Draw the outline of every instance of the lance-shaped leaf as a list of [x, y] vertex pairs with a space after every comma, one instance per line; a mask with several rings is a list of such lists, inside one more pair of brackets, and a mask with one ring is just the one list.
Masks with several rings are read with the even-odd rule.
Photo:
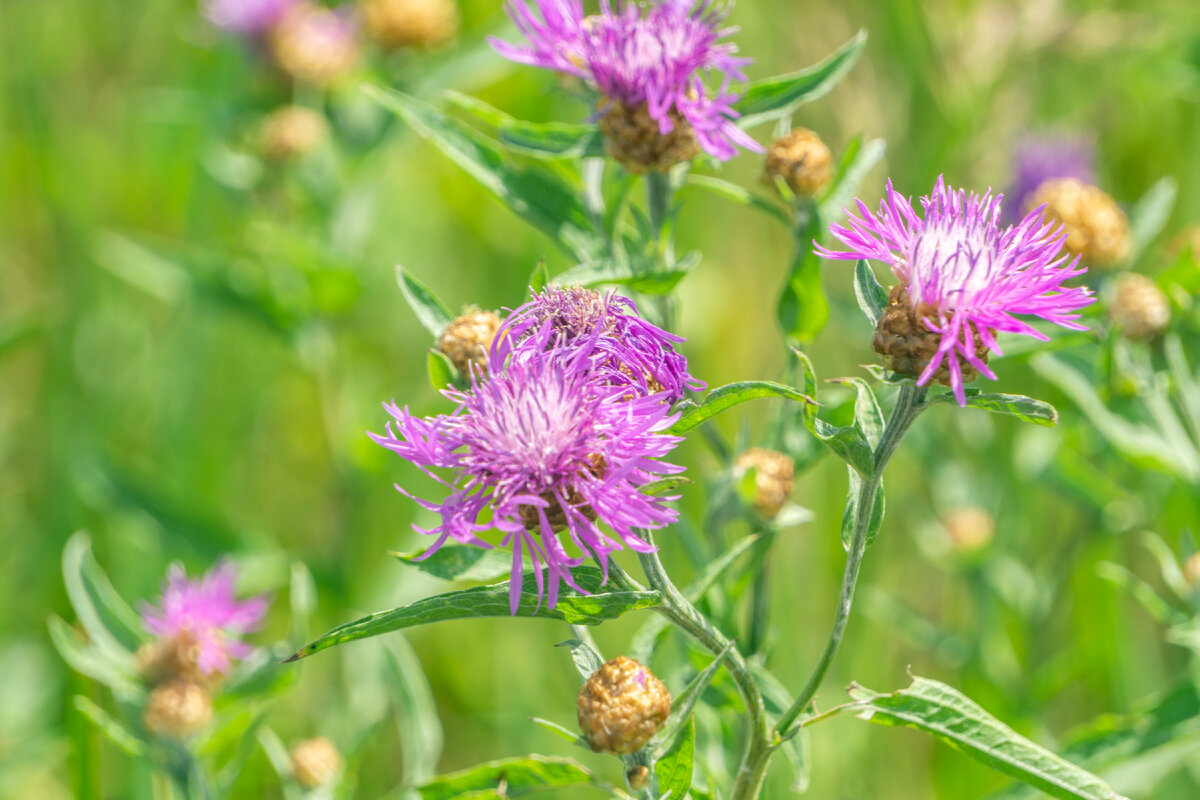
[[530, 720], [537, 725], [558, 736], [566, 741], [570, 742], [591, 752], [591, 748], [587, 741], [586, 737], [577, 731], [573, 731], [557, 723], [543, 718], [535, 717], [531, 717]]
[[1170, 217], [1177, 195], [1177, 184], [1174, 178], [1165, 176], [1144, 193], [1131, 209], [1129, 222], [1132, 245], [1130, 260], [1136, 260], [1162, 231]]
[[520, 120], [472, 96], [448, 90], [445, 95], [453, 104], [468, 112], [487, 125], [495, 129], [500, 142], [511, 150], [542, 158], [564, 158], [605, 157], [603, 137], [596, 124], [553, 123], [539, 123]]
[[74, 704], [77, 710], [85, 716], [115, 744], [127, 754], [136, 758], [143, 758], [146, 753], [146, 745], [141, 740], [121, 723], [108, 714], [104, 709], [88, 698], [83, 696], [74, 696]]
[[[848, 467], [848, 494], [841, 525], [841, 536], [844, 547], [849, 550], [852, 544], [855, 523], [859, 508], [859, 494], [861, 490], [863, 478], [852, 467]], [[881, 527], [885, 512], [885, 499], [883, 483], [881, 479], [875, 493], [871, 514], [866, 525], [866, 542], [869, 546], [874, 542]]]
[[[854, 470], [864, 476], [869, 476], [874, 471], [875, 461], [873, 450], [864, 435], [858, 427], [842, 427], [831, 425], [818, 417], [816, 405], [803, 406], [804, 423], [811, 433]], [[794, 348], [792, 351], [798, 360], [802, 382], [801, 389], [809, 396], [814, 395], [816, 391], [816, 377], [810, 361], [804, 353]]]
[[505, 551], [458, 544], [445, 544], [430, 554], [428, 548], [410, 553], [391, 552], [392, 556], [404, 563], [430, 575], [447, 580], [480, 581], [495, 580], [510, 574], [512, 566], [512, 555]]
[[701, 672], [697, 674], [679, 694], [673, 698], [671, 712], [661, 734], [663, 740], [673, 743], [681, 727], [690, 722], [697, 702], [708, 687], [735, 644], [730, 642]]
[[799, 343], [807, 343], [815, 339], [827, 323], [829, 316], [829, 306], [822, 283], [823, 260], [817, 256], [813, 249], [813, 241], [820, 233], [821, 221], [814, 208], [807, 218], [807, 224], [802, 224], [794, 234], [796, 251], [787, 281], [777, 303], [777, 318], [786, 336]]
[[1025, 782], [1061, 800], [1123, 800], [1120, 796], [1101, 779], [1020, 735], [1002, 723], [960, 692], [940, 682], [914, 676], [912, 686], [890, 694], [878, 694], [856, 685], [851, 687], [851, 696], [855, 699], [860, 718], [884, 724], [914, 728], [928, 733], [994, 769]]
[[[379, 612], [338, 627], [301, 649], [287, 660], [293, 661], [341, 644], [419, 625], [449, 620], [488, 617], [531, 617], [564, 621], [573, 624], [595, 624], [618, 617], [627, 612], [656, 606], [661, 603], [661, 595], [656, 591], [594, 593], [585, 595], [570, 591], [562, 592], [554, 609], [547, 606], [544, 598], [539, 602], [535, 577], [532, 573], [524, 578], [520, 600], [515, 614], [510, 614], [508, 582], [458, 591], [422, 599], [403, 607]], [[601, 587], [602, 576], [598, 569], [591, 567], [579, 567], [574, 570], [575, 581], [588, 592], [597, 592]]]
[[135, 697], [141, 694], [142, 690], [132, 657], [122, 659], [84, 641], [81, 636], [59, 617], [51, 616], [48, 622], [52, 643], [67, 664], [75, 670], [108, 686], [120, 697]]
[[500, 760], [478, 765], [461, 771], [437, 777], [417, 788], [422, 800], [453, 800], [465, 796], [477, 796], [472, 793], [503, 789], [503, 797], [514, 798], [550, 788], [595, 784], [594, 776], [584, 766], [571, 759], [532, 755], [524, 757]]
[[642, 263], [632, 262], [625, 258], [614, 258], [580, 264], [557, 275], [551, 280], [555, 285], [590, 287], [605, 285], [621, 285], [645, 294], [665, 294], [673, 291], [680, 281], [700, 263], [700, 252], [692, 252], [673, 264], [661, 267], [649, 261]]
[[443, 729], [438, 717], [431, 688], [416, 654], [403, 636], [390, 637], [387, 650], [389, 657], [385, 662], [385, 682], [393, 696], [406, 786], [411, 787], [433, 778], [443, 745]]
[[873, 271], [867, 261], [861, 259], [856, 262], [855, 269], [854, 287], [856, 299], [860, 308], [873, 327], [877, 324], [888, 303], [888, 293], [877, 280]]
[[734, 183], [710, 176], [689, 173], [686, 178], [685, 186], [693, 186], [704, 189], [737, 203], [765, 213], [785, 225], [790, 227], [792, 222], [788, 214], [779, 203], [770, 201]]
[[446, 389], [460, 383], [460, 377], [456, 368], [451, 360], [444, 353], [430, 348], [427, 355], [427, 371], [431, 387], [439, 391]]
[[367, 91], [372, 98], [397, 114], [515, 213], [548, 235], [568, 254], [582, 261], [595, 260], [602, 251], [602, 242], [595, 231], [580, 198], [581, 188], [567, 182], [559, 173], [536, 164], [520, 165], [513, 163], [499, 143], [432, 107], [408, 95], [378, 86], [368, 86]]
[[80, 531], [71, 537], [64, 549], [62, 566], [66, 591], [78, 618], [93, 644], [118, 659], [127, 656], [149, 638], [139, 617], [117, 593], [92, 555], [90, 540], [86, 532]]
[[[789, 788], [797, 794], [803, 794], [807, 792], [810, 783], [812, 759], [810, 730], [805, 727], [797, 727], [785, 736], [779, 746], [793, 771], [793, 780]], [[775, 675], [761, 665], [751, 665], [753, 675], [761, 690], [766, 708], [769, 713], [776, 716], [780, 715], [791, 705], [793, 698], [789, 691]]]
[[681, 415], [679, 419], [668, 431], [673, 434], [687, 433], [732, 407], [754, 399], [770, 397], [778, 397], [810, 405], [816, 405], [811, 396], [786, 385], [768, 381], [746, 381], [726, 385], [710, 391], [701, 404], [689, 403], [680, 403]]
[[[976, 389], [967, 389], [965, 398], [967, 407], [979, 409], [1015, 417], [1019, 420], [1047, 427], [1051, 427], [1058, 423], [1058, 415], [1056, 409], [1048, 403], [1024, 396], [995, 393], [982, 393]], [[929, 395], [928, 403], [958, 403], [951, 392]]]
[[872, 448], [877, 448], [880, 442], [885, 425], [884, 417], [873, 391], [869, 385], [862, 378], [840, 378], [830, 380], [831, 383], [838, 383], [850, 386], [855, 389], [856, 394], [854, 423]]
[[567, 647], [571, 654], [572, 660], [581, 677], [586, 681], [598, 670], [603, 666], [604, 660], [600, 653], [589, 643], [580, 639], [571, 639], [560, 643], [555, 647]]
[[844, 214], [844, 208], [856, 195], [860, 184], [870, 172], [882, 159], [886, 151], [886, 143], [881, 139], [875, 139], [862, 143], [861, 135], [853, 139], [843, 152], [829, 188], [818, 199], [818, 215], [827, 223], [840, 219]]
[[680, 476], [676, 475], [649, 482], [640, 486], [639, 491], [643, 494], [651, 496], [665, 496], [673, 493], [680, 487], [693, 483], [692, 479], [685, 476]]
[[694, 771], [695, 727], [694, 719], [690, 718], [680, 727], [667, 749], [654, 765], [655, 775], [657, 779], [659, 800], [684, 800], [690, 790]]
[[395, 266], [395, 277], [402, 294], [410, 308], [421, 324], [436, 341], [455, 317], [435, 294], [400, 265]]
[[867, 39], [866, 31], [861, 31], [827, 58], [817, 64], [797, 72], [756, 81], [750, 85], [741, 99], [734, 104], [735, 109], [741, 116], [737, 123], [743, 127], [750, 127], [763, 122], [790, 117], [801, 104], [813, 101], [827, 94], [855, 64]]

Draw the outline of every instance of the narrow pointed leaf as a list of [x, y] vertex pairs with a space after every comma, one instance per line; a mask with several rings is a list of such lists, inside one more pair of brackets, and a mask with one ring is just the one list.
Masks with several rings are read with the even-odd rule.
[[830, 187], [819, 199], [818, 212], [821, 219], [828, 223], [837, 221], [843, 217], [845, 208], [857, 194], [862, 181], [882, 159], [886, 152], [886, 143], [881, 139], [874, 139], [861, 144], [861, 137], [856, 137], [843, 154]]
[[801, 104], [813, 101], [827, 94], [856, 63], [866, 42], [867, 36], [866, 31], [861, 31], [822, 62], [797, 72], [765, 79], [752, 83], [734, 107], [741, 116], [737, 123], [743, 127], [750, 127], [763, 122], [790, 117]]
[[386, 662], [386, 683], [393, 695], [396, 719], [399, 732], [405, 785], [411, 787], [429, 780], [435, 775], [443, 744], [443, 729], [438, 717], [431, 687], [420, 662], [403, 635], [389, 638], [387, 650], [390, 657]]
[[888, 293], [877, 280], [873, 271], [866, 260], [861, 259], [856, 262], [854, 286], [856, 299], [860, 308], [873, 327], [877, 324], [888, 303]]
[[579, 732], [570, 730], [563, 726], [546, 719], [535, 717], [530, 717], [532, 722], [565, 740], [591, 751], [590, 745], [587, 742], [586, 738]]
[[813, 242], [821, 231], [821, 220], [815, 212], [809, 216], [809, 223], [798, 231], [795, 237], [796, 251], [787, 281], [777, 303], [777, 317], [784, 333], [794, 341], [802, 344], [812, 342], [823, 329], [829, 318], [829, 305], [822, 282], [824, 260], [818, 257], [813, 249]]
[[454, 365], [446, 355], [434, 349], [430, 349], [427, 354], [427, 371], [431, 387], [439, 391], [452, 387], [460, 380], [457, 370]]
[[[874, 471], [875, 458], [873, 450], [862, 432], [856, 427], [841, 427], [832, 425], [819, 418], [817, 414], [817, 406], [813, 404], [802, 407], [804, 424], [813, 435], [840, 458], [861, 475], [868, 476]], [[796, 356], [802, 382], [801, 390], [809, 396], [816, 395], [816, 377], [810, 361], [802, 351], [793, 348], [792, 352]]]
[[[841, 534], [844, 547], [849, 551], [852, 541], [855, 518], [858, 512], [858, 494], [863, 480], [853, 467], [849, 467], [848, 496], [842, 519]], [[868, 545], [874, 543], [882, 524], [886, 505], [883, 484], [881, 480], [874, 499], [873, 506], [866, 533], [866, 541]]]
[[550, 788], [594, 784], [594, 777], [584, 766], [571, 759], [532, 755], [524, 757], [493, 761], [450, 774], [439, 776], [417, 788], [421, 800], [454, 800], [470, 793], [497, 789], [503, 784], [504, 797], [514, 798]]
[[63, 552], [63, 572], [66, 591], [78, 618], [93, 643], [118, 658], [129, 654], [149, 639], [140, 618], [117, 593], [92, 554], [90, 540], [85, 532], [79, 531], [70, 538]]
[[791, 387], [768, 381], [747, 381], [725, 385], [709, 392], [702, 403], [689, 407], [682, 411], [680, 418], [668, 431], [673, 434], [687, 433], [732, 407], [751, 400], [770, 397], [777, 397], [811, 405], [816, 404], [811, 396]]
[[791, 227], [791, 220], [787, 212], [779, 203], [767, 200], [757, 194], [751, 192], [739, 185], [728, 181], [710, 176], [689, 173], [686, 179], [685, 186], [693, 186], [704, 189], [741, 205], [749, 207], [767, 214], [787, 226]]
[[453, 315], [434, 293], [401, 266], [397, 265], [395, 269], [396, 280], [403, 296], [420, 323], [430, 334], [435, 341], [453, 319]]
[[537, 157], [575, 159], [590, 157], [603, 157], [605, 153], [603, 137], [597, 125], [562, 123], [540, 123], [512, 120], [501, 125], [499, 129], [499, 139], [502, 144], [511, 149]]
[[878, 447], [885, 425], [884, 417], [873, 391], [869, 385], [862, 378], [843, 378], [830, 380], [833, 382], [851, 386], [856, 391], [855, 414], [855, 425], [863, 435], [872, 449]]
[[[977, 390], [967, 390], [965, 399], [967, 407], [1013, 416], [1022, 421], [1047, 427], [1051, 427], [1058, 423], [1058, 415], [1056, 409], [1048, 403], [1024, 396], [993, 393], [982, 393]], [[958, 403], [951, 392], [929, 395], [928, 403]]]
[[598, 651], [589, 643], [578, 639], [569, 639], [555, 646], [558, 647], [568, 647], [573, 662], [580, 675], [585, 681], [604, 665], [604, 660]]
[[447, 580], [484, 581], [494, 580], [510, 575], [513, 557], [508, 552], [497, 549], [485, 549], [471, 545], [446, 544], [427, 556], [428, 549], [407, 553], [394, 552], [390, 554], [404, 563], [430, 575]]
[[1136, 260], [1162, 231], [1166, 225], [1175, 203], [1178, 187], [1174, 177], [1164, 177], [1143, 194], [1130, 211], [1129, 219], [1132, 244], [1130, 260]]
[[732, 641], [697, 675], [687, 685], [673, 700], [671, 713], [663, 729], [663, 740], [672, 741], [680, 727], [691, 721], [693, 711], [697, 702], [711, 682], [734, 646]]
[[655, 763], [654, 768], [659, 794], [659, 800], [684, 800], [690, 790], [694, 771], [695, 727], [694, 719], [689, 718], [676, 734], [669, 747]]
[[700, 263], [700, 252], [691, 252], [673, 265], [661, 267], [653, 263], [638, 264], [622, 258], [614, 258], [580, 264], [557, 275], [551, 280], [555, 285], [589, 287], [608, 285], [624, 286], [645, 294], [665, 294], [673, 291], [680, 281]]
[[104, 709], [88, 698], [83, 696], [74, 696], [74, 704], [77, 710], [85, 716], [116, 745], [129, 755], [138, 758], [144, 757], [146, 752], [145, 744], [121, 723], [109, 715]]

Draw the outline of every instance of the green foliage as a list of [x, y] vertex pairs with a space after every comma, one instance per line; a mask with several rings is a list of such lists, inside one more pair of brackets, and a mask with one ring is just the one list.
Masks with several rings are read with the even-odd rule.
[[417, 788], [422, 800], [456, 800], [463, 797], [484, 798], [519, 797], [550, 788], [595, 784], [595, 779], [586, 768], [571, 759], [539, 756], [530, 756], [494, 761], [434, 779]]
[[748, 127], [767, 121], [790, 118], [801, 104], [816, 100], [828, 93], [856, 63], [867, 40], [866, 31], [861, 31], [850, 40], [820, 63], [796, 72], [753, 82], [733, 107], [741, 116], [739, 124]]
[[700, 405], [683, 400], [677, 408], [682, 412], [679, 420], [669, 429], [669, 433], [678, 434], [686, 433], [709, 421], [714, 417], [735, 406], [750, 400], [771, 397], [778, 397], [811, 406], [815, 402], [811, 396], [784, 385], [767, 381], [744, 381], [723, 386], [709, 392]]

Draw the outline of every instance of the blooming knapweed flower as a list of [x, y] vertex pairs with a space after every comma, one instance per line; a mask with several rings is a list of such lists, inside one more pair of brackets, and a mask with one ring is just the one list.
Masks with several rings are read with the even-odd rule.
[[234, 33], [246, 35], [256, 35], [264, 33], [280, 21], [291, 8], [296, 4], [297, 0], [208, 0], [204, 8], [205, 15], [216, 26]]
[[1094, 164], [1095, 158], [1095, 146], [1085, 138], [1060, 135], [1029, 138], [1019, 143], [1013, 155], [1014, 172], [1012, 184], [1005, 197], [1003, 220], [1014, 224], [1032, 209], [1034, 196], [1042, 185], [1052, 179], [1073, 178], [1088, 184], [1095, 184]]
[[[607, 554], [626, 546], [641, 553], [654, 549], [634, 529], [658, 529], [675, 520], [678, 512], [663, 505], [669, 499], [644, 495], [638, 487], [665, 475], [681, 472], [682, 468], [655, 460], [668, 454], [681, 439], [662, 432], [675, 421], [660, 395], [642, 395], [594, 366], [603, 353], [584, 343], [569, 349], [549, 347], [554, 327], [547, 322], [534, 336], [533, 345], [501, 362], [492, 359], [486, 381], [473, 372], [469, 391], [446, 390], [442, 393], [458, 406], [451, 414], [421, 419], [394, 404], [384, 405], [393, 418], [385, 435], [369, 434], [376, 442], [400, 455], [450, 490], [442, 503], [418, 499], [397, 485], [399, 491], [442, 517], [440, 524], [428, 531], [414, 525], [414, 530], [437, 537], [428, 554], [449, 540], [491, 548], [478, 534], [496, 528], [503, 536], [502, 545], [512, 549], [511, 608], [514, 614], [520, 602], [524, 559], [532, 563], [540, 603], [544, 583], [551, 608], [556, 604], [560, 580], [580, 592], [570, 569], [593, 555], [607, 574]], [[613, 531], [615, 539], [602, 533], [599, 522]], [[439, 477], [432, 469], [448, 470], [449, 478]]]
[[[543, 346], [568, 347], [583, 345], [593, 350], [595, 369], [617, 373], [616, 382], [623, 383], [631, 377], [643, 393], [665, 392], [668, 404], [683, 398], [687, 391], [703, 389], [705, 384], [688, 373], [686, 358], [674, 349], [684, 339], [655, 326], [639, 316], [635, 304], [611, 290], [604, 292], [578, 287], [548, 287], [525, 304], [512, 311], [496, 334], [491, 358], [502, 362], [515, 350]], [[554, 335], [548, 341], [536, 335], [548, 322]]]
[[240, 635], [257, 629], [269, 605], [269, 600], [263, 595], [242, 601], [236, 600], [234, 588], [236, 569], [231, 563], [223, 562], [196, 581], [189, 580], [182, 566], [172, 565], [169, 570], [161, 598], [161, 608], [143, 604], [142, 616], [145, 627], [151, 633], [163, 640], [187, 637], [197, 648], [197, 666], [202, 674], [228, 673], [234, 659], [243, 659], [252, 652], [252, 647], [238, 639]]
[[[491, 40], [498, 53], [517, 62], [558, 71], [584, 80], [604, 95], [597, 112], [615, 156], [629, 167], [661, 170], [695, 155], [686, 151], [697, 145], [719, 161], [733, 158], [738, 147], [761, 152], [762, 148], [735, 124], [734, 102], [740, 97], [731, 84], [746, 79], [742, 69], [751, 59], [735, 57], [736, 45], [719, 41], [736, 30], [720, 27], [725, 16], [707, 0], [658, 0], [645, 4], [616, 0], [601, 0], [599, 15], [585, 16], [582, 0], [534, 0], [535, 12], [525, 0], [508, 0], [507, 11], [527, 40], [523, 45]], [[719, 89], [707, 88], [703, 76], [719, 75]], [[674, 139], [654, 145], [643, 140], [655, 133], [661, 140], [673, 134]], [[615, 133], [630, 141], [615, 140]]]
[[891, 290], [889, 303], [877, 325], [874, 346], [893, 371], [916, 375], [919, 385], [935, 382], [951, 386], [960, 405], [966, 405], [963, 384], [981, 374], [996, 379], [986, 362], [988, 352], [1001, 352], [994, 335], [998, 332], [1020, 333], [1045, 341], [1048, 337], [1014, 315], [1034, 316], [1069, 329], [1083, 330], [1077, 310], [1095, 301], [1087, 287], [1064, 287], [1064, 282], [1087, 271], [1060, 253], [1065, 237], [1062, 229], [1044, 221], [1039, 207], [1015, 225], [1002, 228], [998, 223], [1003, 196], [981, 195], [947, 187], [940, 176], [930, 196], [921, 198], [924, 217], [916, 215], [909, 200], [893, 190], [890, 180], [876, 216], [860, 200], [856, 202], [860, 216], [848, 212], [848, 226], [831, 225], [831, 233], [850, 248], [846, 251], [833, 251], [817, 245], [817, 253], [831, 259], [874, 259], [887, 263], [900, 283]]

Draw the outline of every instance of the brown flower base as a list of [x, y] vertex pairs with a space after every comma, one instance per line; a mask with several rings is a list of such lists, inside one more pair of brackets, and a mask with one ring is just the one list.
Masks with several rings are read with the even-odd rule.
[[[924, 321], [924, 317], [936, 317], [937, 309], [929, 305], [923, 305], [915, 309], [911, 306], [906, 285], [895, 285], [889, 291], [889, 301], [877, 324], [873, 342], [873, 349], [882, 356], [886, 368], [898, 374], [918, 376], [931, 361], [942, 341], [942, 335], [929, 329]], [[933, 375], [931, 382], [944, 386], [950, 386], [950, 371], [945, 361]], [[986, 364], [989, 353], [977, 331], [973, 331], [976, 356]], [[967, 383], [978, 377], [978, 371], [969, 364], [960, 360], [963, 383]]]

